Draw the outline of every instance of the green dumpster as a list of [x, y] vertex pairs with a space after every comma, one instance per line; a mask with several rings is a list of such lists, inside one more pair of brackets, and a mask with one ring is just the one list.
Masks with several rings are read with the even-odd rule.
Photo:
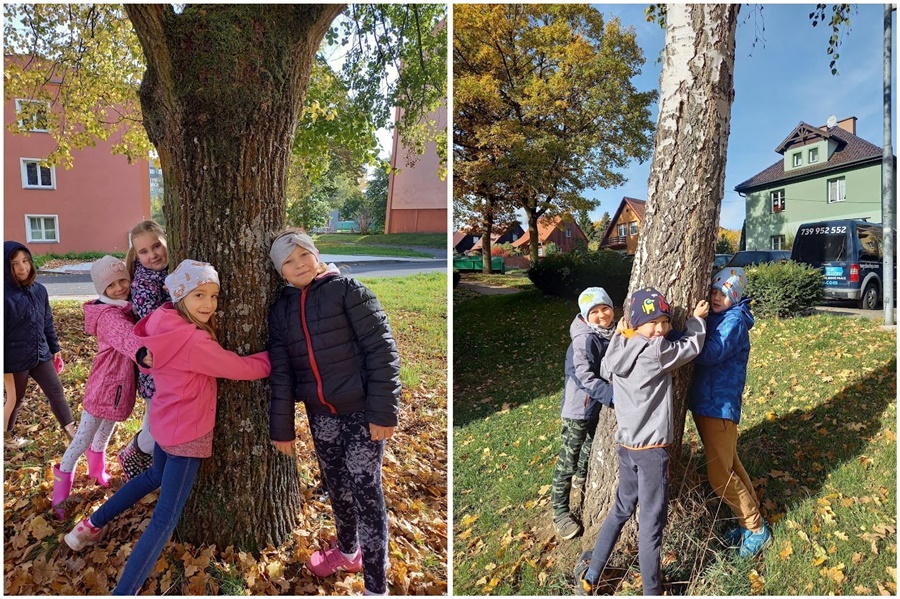
[[[483, 268], [483, 263], [482, 256], [467, 256], [455, 257], [453, 261], [453, 268], [460, 271], [472, 271], [481, 272]], [[491, 258], [491, 266], [493, 272], [505, 273], [505, 264], [502, 256], [495, 256]]]

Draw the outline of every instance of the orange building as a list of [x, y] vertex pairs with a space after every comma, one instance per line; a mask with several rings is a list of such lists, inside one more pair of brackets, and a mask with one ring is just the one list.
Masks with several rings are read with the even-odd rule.
[[33, 254], [97, 251], [106, 252], [127, 251], [129, 244], [128, 233], [135, 224], [150, 217], [150, 178], [148, 161], [144, 160], [129, 165], [125, 157], [111, 154], [111, 142], [98, 141], [96, 147], [72, 151], [73, 165], [71, 169], [41, 165], [41, 160], [46, 158], [56, 146], [55, 140], [42, 126], [40, 119], [35, 119], [29, 134], [14, 134], [5, 127], [17, 120], [17, 107], [30, 99], [14, 98], [4, 103], [4, 240], [16, 240], [26, 245]]
[[[435, 142], [428, 143], [424, 155], [419, 156], [413, 167], [407, 166], [408, 158], [413, 150], [403, 144], [395, 127], [391, 159], [392, 167], [400, 169], [391, 173], [389, 180], [385, 228], [385, 233], [421, 232], [440, 233], [448, 233], [448, 198], [447, 181], [438, 178], [439, 160]], [[443, 104], [438, 110], [428, 115], [427, 120], [435, 120], [438, 128], [447, 128], [447, 108]], [[397, 121], [402, 112], [397, 108]]]
[[624, 196], [616, 212], [613, 216], [600, 242], [601, 249], [609, 249], [619, 251], [623, 251], [628, 255], [634, 255], [636, 251], [639, 232], [644, 219], [646, 205], [645, 201]]

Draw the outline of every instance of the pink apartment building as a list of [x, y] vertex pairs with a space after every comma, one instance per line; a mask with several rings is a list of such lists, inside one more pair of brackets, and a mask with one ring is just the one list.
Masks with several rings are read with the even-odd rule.
[[135, 224], [150, 217], [150, 181], [149, 164], [145, 159], [129, 165], [124, 156], [111, 154], [111, 142], [98, 142], [95, 147], [72, 151], [73, 165], [69, 171], [60, 166], [49, 167], [39, 164], [57, 145], [47, 130], [42, 130], [39, 119], [32, 122], [32, 130], [28, 135], [11, 133], [6, 127], [17, 119], [17, 106], [29, 98], [15, 98], [4, 103], [3, 157], [4, 175], [3, 207], [4, 211], [4, 240], [16, 240], [26, 245], [35, 254], [99, 251], [103, 252], [126, 251], [129, 246], [128, 233]]
[[[448, 233], [448, 200], [447, 181], [438, 178], [439, 159], [434, 141], [428, 144], [425, 152], [412, 167], [407, 166], [408, 156], [412, 150], [403, 144], [395, 127], [391, 160], [393, 166], [401, 170], [390, 174], [385, 227], [385, 233], [423, 232], [440, 233]], [[429, 114], [427, 118], [436, 121], [438, 128], [447, 128], [447, 107], [442, 105], [437, 111]], [[397, 114], [399, 120], [399, 108]]]

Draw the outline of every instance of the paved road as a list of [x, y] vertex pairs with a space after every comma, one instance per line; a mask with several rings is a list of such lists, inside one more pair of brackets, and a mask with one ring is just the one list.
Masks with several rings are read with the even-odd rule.
[[[359, 278], [372, 277], [388, 277], [407, 276], [421, 273], [442, 272], [447, 272], [447, 259], [420, 259], [415, 261], [374, 260], [366, 263], [346, 264], [336, 260], [337, 265], [347, 275]], [[51, 299], [77, 299], [86, 301], [97, 297], [88, 272], [74, 274], [70, 273], [39, 273], [36, 280], [43, 284], [47, 289]]]

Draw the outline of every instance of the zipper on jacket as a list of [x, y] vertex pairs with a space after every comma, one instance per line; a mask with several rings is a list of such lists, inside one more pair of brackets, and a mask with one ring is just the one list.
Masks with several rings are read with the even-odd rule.
[[301, 321], [311, 365], [316, 382], [317, 390], [317, 394], [319, 401], [329, 409], [332, 414], [337, 414], [336, 410], [333, 405], [327, 402], [324, 397], [322, 379], [315, 358], [306, 319], [305, 306], [309, 285], [302, 290], [300, 303], [301, 313]]
[[114, 403], [114, 407], [118, 407], [120, 400], [122, 392], [122, 387], [121, 385], [117, 387], [116, 392]]

